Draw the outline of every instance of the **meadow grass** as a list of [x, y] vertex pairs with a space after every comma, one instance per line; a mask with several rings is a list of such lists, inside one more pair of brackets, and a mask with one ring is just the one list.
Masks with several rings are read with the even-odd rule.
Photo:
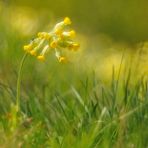
[[[112, 79], [108, 84], [104, 83], [93, 74], [88, 74], [71, 75], [72, 79], [68, 84], [59, 80], [59, 77], [50, 79], [49, 83], [34, 81], [30, 83], [41, 83], [39, 84], [35, 84], [32, 89], [22, 81], [21, 104], [21, 113], [16, 120], [15, 109], [10, 105], [15, 102], [16, 89], [1, 83], [1, 87], [0, 95], [1, 99], [0, 106], [1, 110], [0, 127], [0, 143], [1, 147], [45, 147], [58, 148], [60, 147], [67, 148], [71, 147], [76, 148], [97, 148], [104, 147], [102, 148], [111, 147], [132, 147], [143, 148], [148, 146], [147, 138], [148, 134], [147, 126], [148, 124], [148, 83], [142, 78], [134, 82], [131, 82], [131, 75], [129, 71], [124, 77], [119, 79], [115, 78], [114, 69]], [[62, 70], [64, 69], [59, 67], [58, 71], [62, 71], [62, 74], [67, 74]]]

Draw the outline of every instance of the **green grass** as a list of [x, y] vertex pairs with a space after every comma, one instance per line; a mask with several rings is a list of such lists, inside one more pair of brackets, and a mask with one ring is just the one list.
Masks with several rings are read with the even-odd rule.
[[[57, 82], [55, 78], [51, 79], [49, 83], [37, 82], [41, 85], [34, 84], [34, 88], [30, 89], [29, 85], [25, 86], [24, 82], [22, 82], [21, 101], [21, 115], [15, 118], [15, 108], [10, 105], [15, 102], [16, 88], [14, 88], [1, 84], [0, 91], [1, 102], [0, 103], [0, 118], [0, 143], [1, 147], [46, 147], [57, 148], [61, 147], [66, 148], [72, 147], [74, 148], [115, 147], [133, 147], [142, 148], [148, 146], [147, 138], [148, 136], [147, 124], [148, 126], [148, 83], [144, 80], [142, 78], [133, 83], [129, 82], [131, 74], [124, 75], [124, 79], [116, 79], [113, 72], [112, 81], [107, 84], [105, 84], [98, 79], [94, 74], [76, 76], [78, 79], [73, 78], [74, 80], [68, 84], [68, 86], [57, 77]], [[18, 117], [17, 122], [15, 127], [13, 120]], [[75, 77], [77, 74], [71, 74], [71, 77]], [[56, 81], [53, 85], [51, 81]], [[36, 83], [33, 79], [32, 83]], [[64, 69], [59, 68], [60, 71]]]

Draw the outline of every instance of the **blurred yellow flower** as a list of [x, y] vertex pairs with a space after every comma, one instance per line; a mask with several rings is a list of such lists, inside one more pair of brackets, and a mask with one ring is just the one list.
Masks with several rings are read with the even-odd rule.
[[59, 62], [63, 62], [62, 63], [67, 61], [68, 60], [64, 57], [60, 57], [59, 60]]
[[76, 34], [74, 30], [72, 30], [68, 32], [63, 32], [61, 35], [62, 38], [67, 38], [65, 37], [70, 38], [74, 38]]
[[42, 55], [38, 55], [40, 56], [37, 56], [37, 59], [41, 61], [44, 61], [45, 59], [46, 58]]
[[69, 25], [71, 24], [71, 21], [69, 17], [65, 17], [64, 22], [64, 24]]
[[30, 53], [31, 55], [36, 56], [37, 54], [35, 50], [31, 50]]
[[24, 48], [24, 50], [29, 52], [32, 48], [32, 45], [30, 43], [29, 45], [25, 45]]
[[57, 41], [53, 41], [50, 43], [50, 47], [54, 49], [55, 48], [56, 48], [58, 44]]
[[47, 54], [49, 50], [53, 50], [54, 48], [55, 54], [56, 56], [59, 61], [59, 62], [63, 62], [67, 61], [67, 58], [62, 55], [63, 48], [64, 49], [72, 50], [76, 51], [79, 47], [80, 45], [72, 40], [72, 38], [74, 38], [76, 33], [75, 32], [74, 30], [68, 31], [67, 30], [67, 26], [71, 24], [71, 22], [70, 18], [66, 17], [64, 20], [56, 24], [54, 28], [49, 32], [40, 32], [37, 34], [37, 38], [36, 38], [30, 42], [30, 44], [24, 46], [24, 50], [30, 54], [37, 57], [38, 60], [42, 61], [46, 60], [45, 59], [46, 52]]

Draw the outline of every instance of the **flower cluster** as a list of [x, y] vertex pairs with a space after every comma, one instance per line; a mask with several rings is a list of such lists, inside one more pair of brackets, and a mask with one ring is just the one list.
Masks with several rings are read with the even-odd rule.
[[37, 34], [37, 38], [33, 39], [30, 43], [30, 44], [24, 46], [24, 50], [32, 55], [36, 56], [38, 60], [44, 61], [45, 60], [45, 56], [50, 50], [54, 50], [55, 51], [55, 55], [59, 61], [59, 62], [63, 62], [67, 60], [66, 57], [62, 56], [62, 51], [63, 49], [67, 49], [70, 50], [75, 51], [79, 48], [79, 44], [73, 41], [73, 37], [74, 38], [76, 33], [75, 32], [74, 30], [67, 31], [67, 27], [71, 24], [71, 20], [67, 17], [61, 22], [56, 24], [52, 31], [50, 32], [40, 32]]

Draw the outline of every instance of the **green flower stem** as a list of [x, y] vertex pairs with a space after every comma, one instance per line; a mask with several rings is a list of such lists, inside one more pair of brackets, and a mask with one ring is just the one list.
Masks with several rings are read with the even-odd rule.
[[18, 74], [17, 83], [16, 97], [16, 104], [17, 112], [19, 112], [20, 108], [20, 87], [21, 83], [22, 71], [25, 60], [28, 54], [27, 52], [26, 52], [23, 57], [20, 63]]

